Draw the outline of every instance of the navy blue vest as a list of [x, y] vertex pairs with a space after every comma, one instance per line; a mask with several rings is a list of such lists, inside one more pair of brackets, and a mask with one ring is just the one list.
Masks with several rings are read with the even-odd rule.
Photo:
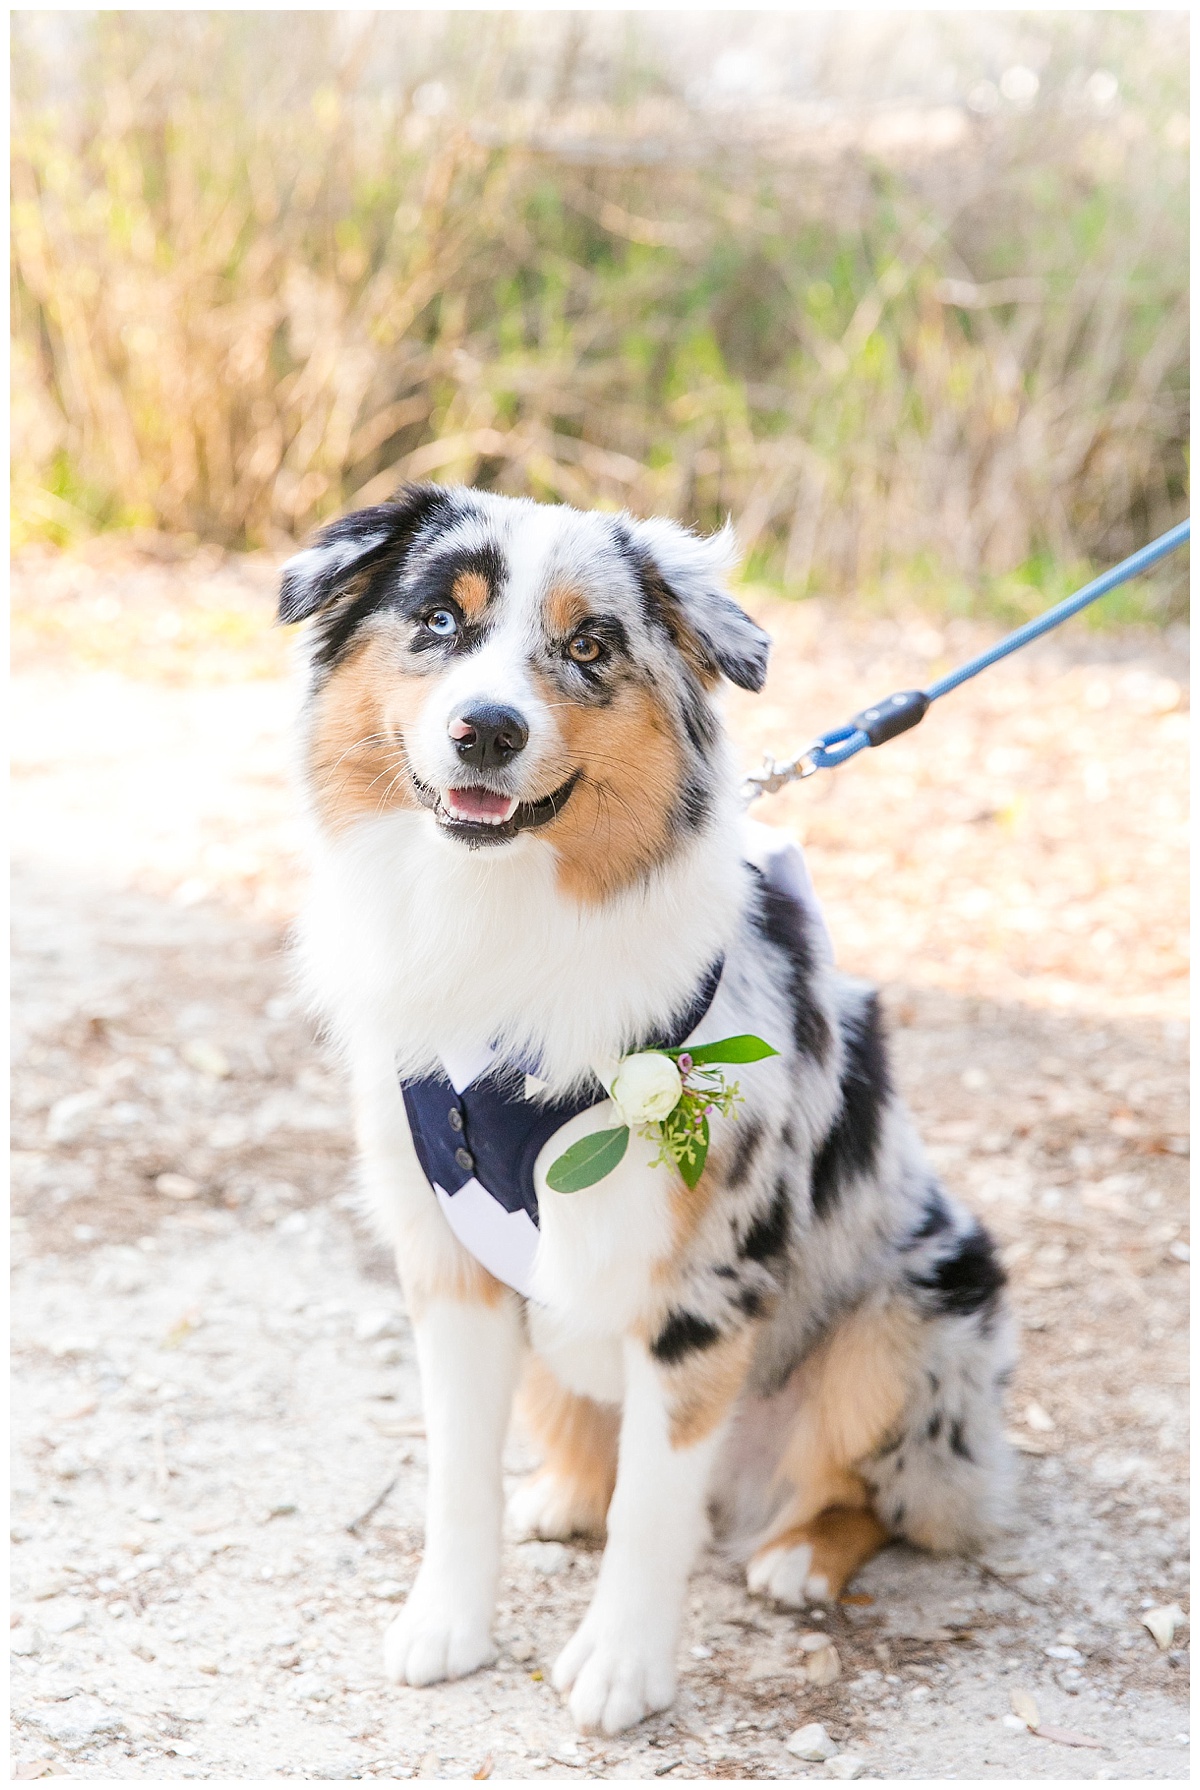
[[[445, 1074], [400, 1082], [414, 1146], [423, 1171], [431, 1184], [452, 1197], [474, 1178], [507, 1213], [525, 1212], [536, 1227], [538, 1208], [533, 1168], [543, 1146], [564, 1123], [607, 1098], [606, 1091], [595, 1077], [579, 1094], [567, 1100], [547, 1101], [525, 1096], [525, 1070], [502, 1063], [459, 1092]], [[672, 1018], [665, 1035], [652, 1038], [634, 1048], [665, 1044], [674, 1049], [693, 1033], [711, 1006], [723, 968], [723, 958], [713, 965], [689, 1006]]]

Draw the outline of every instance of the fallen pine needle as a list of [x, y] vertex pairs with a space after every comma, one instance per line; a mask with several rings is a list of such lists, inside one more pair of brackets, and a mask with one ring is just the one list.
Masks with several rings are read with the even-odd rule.
[[1083, 1748], [1102, 1749], [1105, 1743], [1074, 1731], [1047, 1725], [1042, 1725], [1037, 1728], [1029, 1730], [1042, 1738], [1068, 1746]]
[[377, 1512], [398, 1482], [399, 1475], [396, 1475], [387, 1483], [370, 1504], [359, 1516], [345, 1526], [347, 1533], [353, 1535]]

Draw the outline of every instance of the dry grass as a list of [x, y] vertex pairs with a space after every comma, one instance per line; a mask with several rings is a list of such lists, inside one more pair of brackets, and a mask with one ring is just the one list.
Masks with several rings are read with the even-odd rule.
[[[1186, 500], [1187, 24], [1180, 15], [742, 16], [735, 45], [719, 14], [670, 25], [665, 15], [110, 14], [15, 18], [13, 175], [16, 506], [20, 534], [65, 539], [96, 526], [141, 526], [237, 545], [282, 545], [340, 507], [384, 497], [402, 476], [474, 481], [547, 498], [669, 512], [709, 526], [731, 510], [755, 569], [796, 591], [919, 585], [943, 604], [963, 604], [969, 579], [1019, 610], [1091, 560], [1111, 560], [1179, 518]], [[1161, 608], [1181, 581], [1174, 571], [1157, 588]]]

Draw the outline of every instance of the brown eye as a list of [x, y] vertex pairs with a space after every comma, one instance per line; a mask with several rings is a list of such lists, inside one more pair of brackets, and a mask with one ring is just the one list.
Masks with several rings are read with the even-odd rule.
[[567, 651], [570, 657], [576, 662], [582, 664], [594, 663], [600, 656], [602, 649], [600, 643], [595, 637], [585, 634], [579, 634], [570, 641]]

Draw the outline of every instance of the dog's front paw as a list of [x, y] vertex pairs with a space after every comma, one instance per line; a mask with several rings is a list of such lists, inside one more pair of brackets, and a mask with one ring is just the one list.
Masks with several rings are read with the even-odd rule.
[[385, 1672], [390, 1681], [418, 1687], [465, 1676], [494, 1660], [496, 1653], [486, 1616], [455, 1610], [451, 1595], [441, 1595], [432, 1587], [427, 1591], [418, 1582], [403, 1609], [388, 1628], [384, 1643]]
[[571, 1484], [544, 1470], [532, 1475], [521, 1483], [510, 1497], [507, 1509], [507, 1526], [515, 1539], [566, 1540], [572, 1536], [600, 1533], [603, 1529], [603, 1515]]
[[747, 1570], [747, 1584], [750, 1592], [765, 1596], [789, 1607], [802, 1608], [808, 1603], [822, 1601], [831, 1596], [829, 1578], [825, 1573], [814, 1569], [814, 1550], [812, 1544], [802, 1543], [796, 1545], [764, 1548], [750, 1560]]
[[672, 1656], [631, 1627], [613, 1629], [586, 1619], [557, 1660], [551, 1680], [558, 1691], [570, 1690], [569, 1709], [578, 1730], [614, 1735], [672, 1704], [677, 1680]]

